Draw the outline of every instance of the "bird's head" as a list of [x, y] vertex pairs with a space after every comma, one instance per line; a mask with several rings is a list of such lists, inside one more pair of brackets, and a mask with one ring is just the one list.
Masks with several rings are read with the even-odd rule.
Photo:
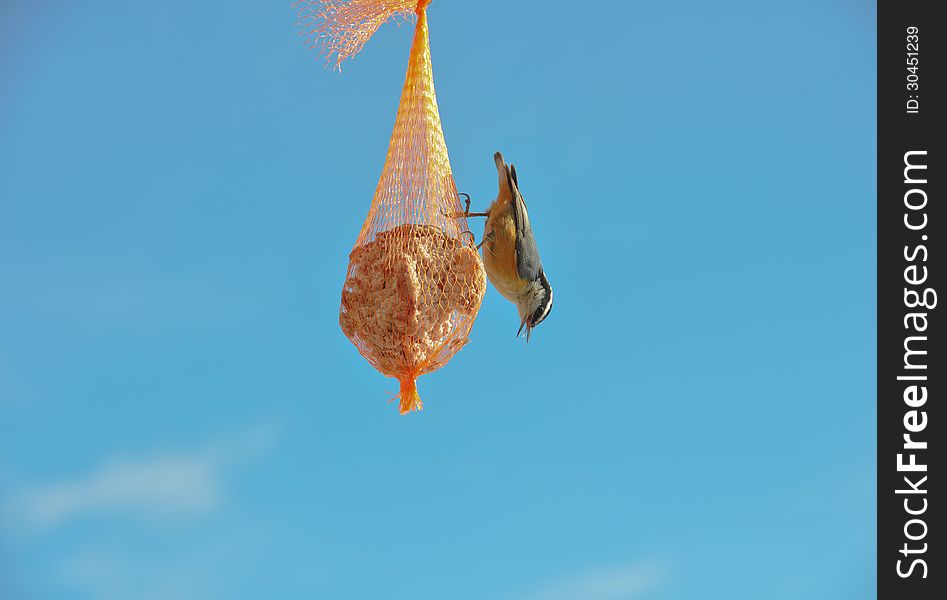
[[516, 336], [520, 336], [525, 327], [527, 343], [532, 329], [546, 319], [553, 306], [553, 292], [544, 272], [540, 271], [539, 278], [530, 285], [524, 297], [517, 305], [521, 318], [521, 324]]

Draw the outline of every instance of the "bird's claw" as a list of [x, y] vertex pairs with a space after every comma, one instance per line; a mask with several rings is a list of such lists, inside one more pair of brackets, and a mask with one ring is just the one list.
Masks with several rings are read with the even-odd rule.
[[470, 195], [465, 193], [461, 192], [457, 196], [465, 196], [465, 207], [463, 212], [448, 213], [444, 211], [440, 211], [443, 216], [447, 218], [466, 218], [470, 215], [469, 210], [471, 203]]

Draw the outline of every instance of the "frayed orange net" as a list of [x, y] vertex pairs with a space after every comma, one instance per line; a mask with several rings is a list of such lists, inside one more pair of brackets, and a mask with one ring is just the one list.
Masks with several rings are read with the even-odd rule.
[[463, 211], [453, 179], [435, 97], [425, 6], [431, 1], [353, 0], [348, 2], [304, 0], [300, 16], [313, 45], [328, 57], [336, 56], [336, 65], [357, 52], [384, 21], [395, 15], [418, 17], [399, 106], [384, 166], [367, 217], [351, 253], [340, 309], [340, 327], [361, 353], [377, 370], [400, 381], [400, 413], [421, 409], [415, 378], [444, 366], [466, 343], [485, 291], [485, 271], [464, 217], [455, 216]]
[[417, 9], [419, 2], [415, 0], [300, 0], [294, 4], [298, 7], [299, 24], [303, 29], [302, 34], [307, 36], [307, 45], [318, 50], [330, 62], [335, 54], [335, 65], [338, 69], [344, 60], [357, 54], [382, 24], [393, 17], [407, 19], [411, 18]]

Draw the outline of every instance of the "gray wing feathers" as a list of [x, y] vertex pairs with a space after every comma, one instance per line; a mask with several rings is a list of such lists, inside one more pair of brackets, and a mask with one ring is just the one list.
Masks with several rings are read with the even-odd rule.
[[516, 230], [516, 246], [517, 268], [519, 277], [527, 281], [535, 280], [541, 271], [542, 267], [536, 242], [531, 229], [525, 202], [519, 190], [514, 167], [510, 165], [508, 169], [508, 178], [513, 197], [512, 206], [513, 217]]

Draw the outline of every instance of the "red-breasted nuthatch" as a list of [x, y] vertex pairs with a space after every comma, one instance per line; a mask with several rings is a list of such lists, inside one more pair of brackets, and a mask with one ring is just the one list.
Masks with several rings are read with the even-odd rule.
[[553, 305], [553, 292], [543, 270], [536, 241], [531, 228], [525, 202], [519, 190], [516, 170], [512, 164], [506, 164], [501, 153], [496, 151], [494, 158], [498, 173], [499, 192], [496, 199], [485, 213], [469, 213], [469, 196], [465, 217], [482, 216], [487, 217], [482, 241], [478, 247], [485, 246], [483, 253], [484, 266], [490, 282], [505, 297], [517, 306], [521, 322], [517, 337], [525, 329], [528, 342], [532, 329], [547, 317]]

